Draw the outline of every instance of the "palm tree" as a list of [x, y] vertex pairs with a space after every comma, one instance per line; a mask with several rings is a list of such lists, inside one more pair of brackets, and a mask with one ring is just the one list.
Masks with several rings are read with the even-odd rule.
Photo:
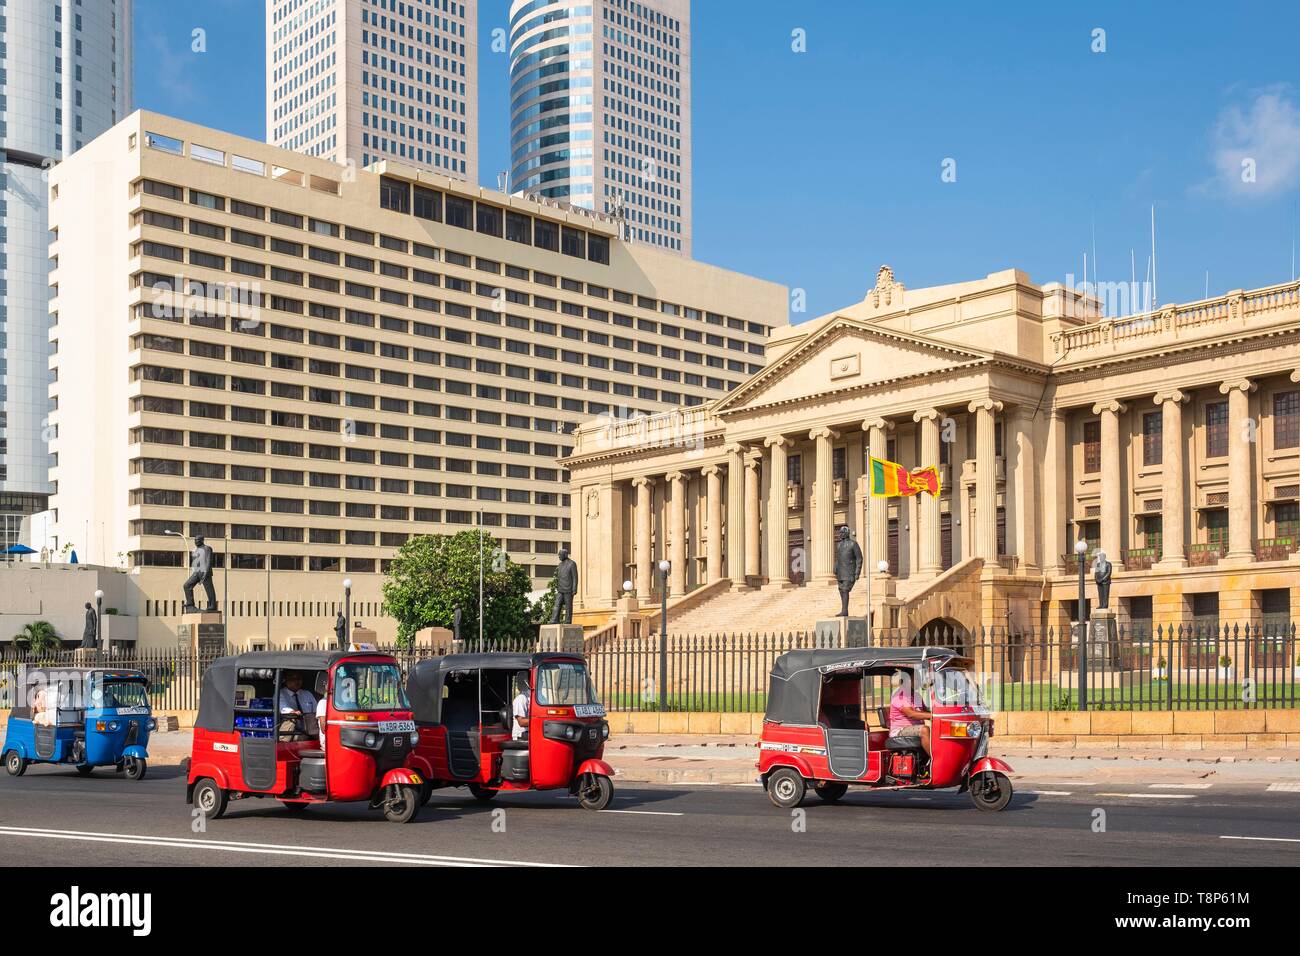
[[38, 655], [57, 650], [61, 648], [61, 642], [53, 626], [47, 621], [41, 620], [27, 623], [19, 634], [15, 635], [14, 640], [25, 645], [29, 654]]

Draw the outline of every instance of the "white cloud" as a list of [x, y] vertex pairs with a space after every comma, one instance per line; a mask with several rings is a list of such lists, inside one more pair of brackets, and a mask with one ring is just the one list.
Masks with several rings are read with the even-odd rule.
[[1283, 85], [1255, 91], [1248, 102], [1229, 105], [1220, 113], [1213, 130], [1212, 161], [1216, 171], [1213, 184], [1237, 196], [1265, 198], [1284, 192], [1300, 183], [1300, 110], [1292, 99], [1290, 89]]

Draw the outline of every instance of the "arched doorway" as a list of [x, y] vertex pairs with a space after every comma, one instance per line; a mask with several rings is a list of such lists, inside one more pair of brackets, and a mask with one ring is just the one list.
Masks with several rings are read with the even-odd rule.
[[971, 646], [971, 636], [967, 628], [959, 622], [951, 618], [935, 617], [928, 621], [914, 632], [910, 641], [911, 646], [934, 646], [947, 647], [965, 655], [969, 654]]

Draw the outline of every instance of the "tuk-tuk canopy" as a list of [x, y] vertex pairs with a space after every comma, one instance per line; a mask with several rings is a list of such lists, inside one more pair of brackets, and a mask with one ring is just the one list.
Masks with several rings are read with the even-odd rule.
[[228, 732], [233, 729], [235, 692], [241, 671], [263, 671], [269, 678], [277, 671], [317, 672], [330, 670], [339, 660], [372, 657], [388, 658], [388, 655], [361, 652], [297, 650], [293, 651], [259, 651], [219, 658], [208, 667], [203, 677], [196, 727], [211, 731]]
[[957, 651], [941, 647], [908, 647], [880, 648], [864, 647], [849, 649], [810, 649], [787, 652], [776, 659], [771, 670], [765, 718], [775, 722], [812, 725], [817, 723], [821, 680], [826, 674], [859, 672], [874, 668], [914, 668], [932, 659], [943, 662], [962, 656]]
[[449, 673], [486, 670], [529, 671], [544, 662], [585, 660], [582, 654], [554, 652], [529, 654], [523, 653], [487, 652], [483, 653], [455, 654], [418, 661], [410, 671], [406, 692], [412, 707], [414, 721], [426, 723], [441, 723], [443, 688]]
[[26, 686], [10, 716], [22, 719], [31, 719], [32, 700], [37, 689], [43, 687], [58, 687], [69, 692], [71, 696], [59, 705], [66, 709], [85, 709], [88, 687], [97, 681], [117, 681], [139, 683], [148, 686], [149, 679], [144, 673], [133, 669], [101, 667], [70, 667], [47, 666], [26, 669]]

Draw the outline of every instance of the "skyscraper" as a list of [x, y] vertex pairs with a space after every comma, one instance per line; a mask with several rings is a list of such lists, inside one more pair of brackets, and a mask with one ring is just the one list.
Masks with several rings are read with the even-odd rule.
[[579, 5], [559, 0], [512, 0], [510, 17], [511, 95], [511, 189], [559, 200], [623, 218], [628, 238], [691, 255], [691, 57], [690, 0], [595, 0]]
[[266, 0], [267, 141], [273, 145], [342, 163], [351, 161], [362, 168], [383, 158], [477, 183], [478, 177], [477, 120], [477, 0]]
[[45, 509], [49, 486], [49, 295], [48, 169], [126, 116], [131, 100], [132, 0], [0, 0], [0, 548], [17, 542], [20, 518]]

